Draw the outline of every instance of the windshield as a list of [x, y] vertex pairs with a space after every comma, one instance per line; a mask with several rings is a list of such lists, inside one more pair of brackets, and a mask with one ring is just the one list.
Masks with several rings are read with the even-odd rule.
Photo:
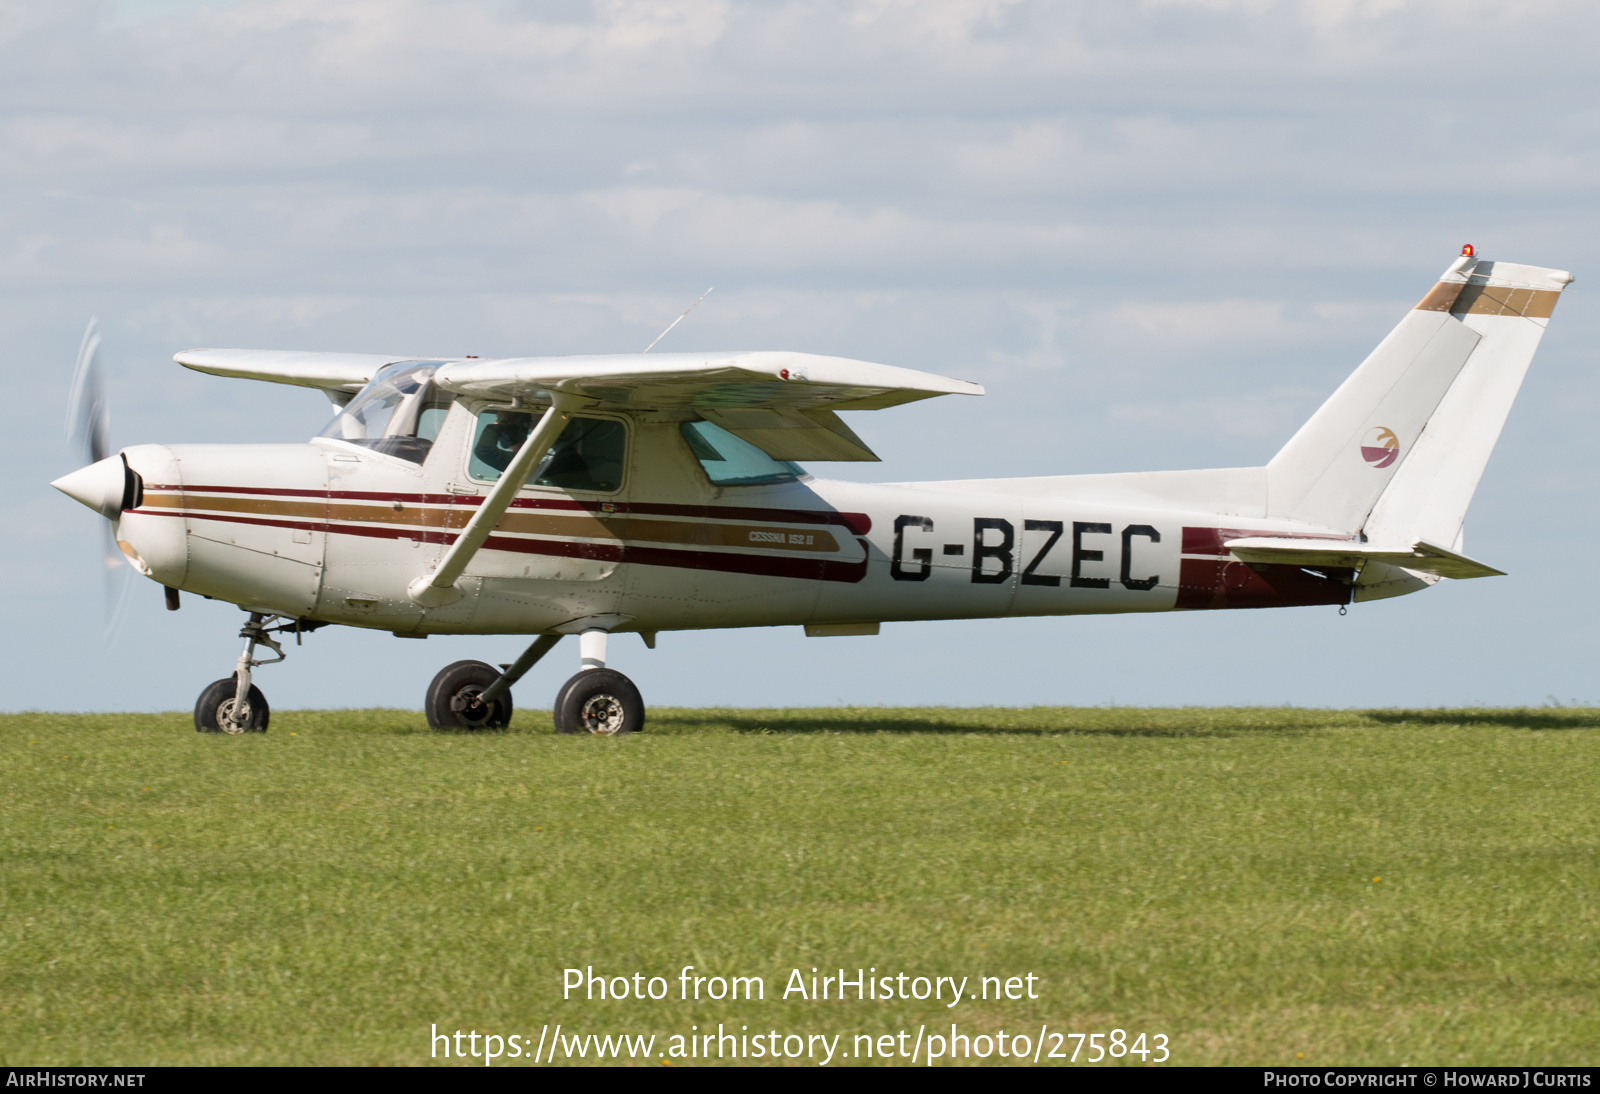
[[795, 463], [775, 459], [747, 441], [712, 423], [705, 421], [685, 422], [681, 427], [682, 434], [710, 480], [714, 485], [756, 485], [793, 481], [806, 475], [804, 469]]
[[419, 464], [424, 462], [454, 397], [438, 390], [430, 382], [433, 373], [444, 361], [406, 361], [389, 365], [379, 370], [368, 384], [329, 424], [320, 436], [341, 440]]

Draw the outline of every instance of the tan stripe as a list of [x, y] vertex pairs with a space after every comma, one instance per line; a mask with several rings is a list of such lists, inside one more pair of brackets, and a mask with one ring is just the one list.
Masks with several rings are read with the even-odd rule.
[[180, 509], [184, 508], [182, 495], [152, 493], [147, 490], [142, 499], [142, 508], [165, 508]]
[[1445, 282], [1441, 281], [1417, 304], [1414, 310], [1422, 310], [1444, 312], [1450, 311], [1465, 285], [1465, 282]]
[[610, 538], [630, 541], [832, 552], [839, 550], [838, 542], [826, 530], [765, 526], [736, 525], [652, 519], [622, 514], [566, 514], [543, 512], [510, 511], [497, 525], [497, 529], [508, 532], [569, 538]]
[[233, 512], [262, 516], [275, 516], [320, 521], [330, 520], [450, 529], [464, 527], [471, 515], [470, 510], [410, 505], [396, 510], [393, 504], [365, 504], [335, 503], [314, 499], [274, 499], [254, 497], [228, 497], [147, 494], [144, 500], [146, 506], [186, 509], [190, 512]]
[[[837, 552], [840, 548], [832, 533], [818, 529], [670, 521], [629, 516], [516, 511], [507, 512], [496, 527], [498, 531], [565, 538], [613, 539], [693, 545], [710, 545], [815, 552]], [[300, 500], [147, 494], [143, 502], [149, 507], [185, 509], [201, 517], [207, 511], [307, 519], [410, 526], [434, 529], [458, 529], [465, 526], [472, 514], [472, 509], [408, 506], [398, 510], [391, 505], [328, 503], [312, 499]]]
[[191, 512], [200, 511], [236, 512], [259, 515], [298, 517], [325, 521], [329, 508], [325, 500], [290, 500], [198, 496], [188, 497], [178, 494], [151, 494], [147, 492], [144, 497], [144, 507], [184, 509]]
[[620, 518], [601, 518], [589, 513], [554, 513], [538, 511], [512, 510], [503, 515], [495, 530], [517, 533], [570, 538], [576, 537], [617, 539], [621, 538], [606, 521]]
[[1467, 285], [1450, 310], [1454, 314], [1481, 314], [1549, 318], [1560, 294], [1558, 290], [1542, 290], [1481, 285]]
[[818, 552], [836, 552], [840, 546], [830, 532], [813, 528], [796, 528], [705, 523], [701, 524], [668, 521], [634, 517], [612, 518], [621, 539], [638, 541]]

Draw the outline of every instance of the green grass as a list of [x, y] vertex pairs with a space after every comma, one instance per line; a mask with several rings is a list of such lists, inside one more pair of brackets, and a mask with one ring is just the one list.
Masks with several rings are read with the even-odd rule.
[[[0, 715], [0, 1062], [7, 1064], [427, 1063], [429, 1026], [535, 1036], [547, 1021], [577, 1032], [655, 1032], [661, 1037], [720, 1022], [766, 1032], [873, 1034], [959, 1023], [965, 1032], [1120, 1029], [1168, 1035], [1174, 1063], [1593, 1063], [1600, 1038], [1600, 710], [1334, 712], [1293, 709], [822, 709], [816, 710], [654, 710], [648, 733], [616, 741], [556, 737], [545, 714], [524, 712], [508, 734], [436, 735], [411, 711], [278, 712], [267, 736], [196, 736], [186, 715]], [[790, 968], [1038, 977], [1039, 999], [961, 1003], [781, 1000]], [[663, 1002], [561, 1000], [563, 968], [669, 977], [674, 996]], [[677, 972], [685, 963], [707, 973], [765, 976], [765, 1002], [677, 1002]]]

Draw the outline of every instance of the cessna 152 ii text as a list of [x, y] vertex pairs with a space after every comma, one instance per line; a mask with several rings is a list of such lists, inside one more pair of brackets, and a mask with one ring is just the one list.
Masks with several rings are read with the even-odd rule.
[[259, 646], [283, 653], [275, 637], [333, 624], [388, 630], [401, 637], [459, 634], [535, 636], [509, 667], [464, 660], [442, 669], [425, 694], [428, 720], [439, 729], [504, 727], [512, 713], [511, 685], [566, 635], [577, 635], [582, 669], [563, 686], [553, 708], [559, 730], [611, 734], [641, 729], [645, 706], [634, 684], [606, 664], [610, 637], [687, 629], [795, 625], [816, 636], [874, 634], [884, 621], [1332, 605], [1408, 594], [1440, 580], [1501, 573], [1463, 554], [1462, 519], [1568, 273], [1477, 259], [1469, 246], [1397, 326], [1265, 467], [871, 485], [814, 478], [795, 462], [877, 459], [837, 412], [876, 410], [944, 394], [982, 395], [979, 385], [903, 368], [787, 351], [474, 359], [217, 349], [186, 350], [174, 359], [201, 372], [319, 388], [341, 407], [322, 434], [302, 445], [135, 445], [63, 477], [52, 485], [108, 518], [122, 553], [179, 607], [179, 589], [236, 604], [250, 614], [235, 672], [204, 690], [194, 712], [199, 731], [265, 731], [269, 706], [251, 680]]

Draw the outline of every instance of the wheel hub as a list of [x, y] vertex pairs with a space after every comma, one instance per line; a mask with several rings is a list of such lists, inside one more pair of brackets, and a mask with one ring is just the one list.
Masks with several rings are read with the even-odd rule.
[[495, 712], [496, 704], [486, 704], [478, 697], [483, 689], [475, 685], [470, 685], [461, 689], [451, 698], [450, 707], [463, 721], [473, 725], [480, 725], [488, 721]]
[[592, 734], [601, 735], [614, 735], [623, 730], [625, 721], [625, 709], [616, 697], [606, 694], [599, 694], [591, 697], [583, 703], [579, 717], [584, 728]]
[[242, 734], [249, 723], [251, 715], [251, 711], [248, 701], [239, 706], [237, 718], [235, 714], [237, 699], [229, 698], [220, 704], [217, 709], [217, 723], [223, 732], [230, 734]]

